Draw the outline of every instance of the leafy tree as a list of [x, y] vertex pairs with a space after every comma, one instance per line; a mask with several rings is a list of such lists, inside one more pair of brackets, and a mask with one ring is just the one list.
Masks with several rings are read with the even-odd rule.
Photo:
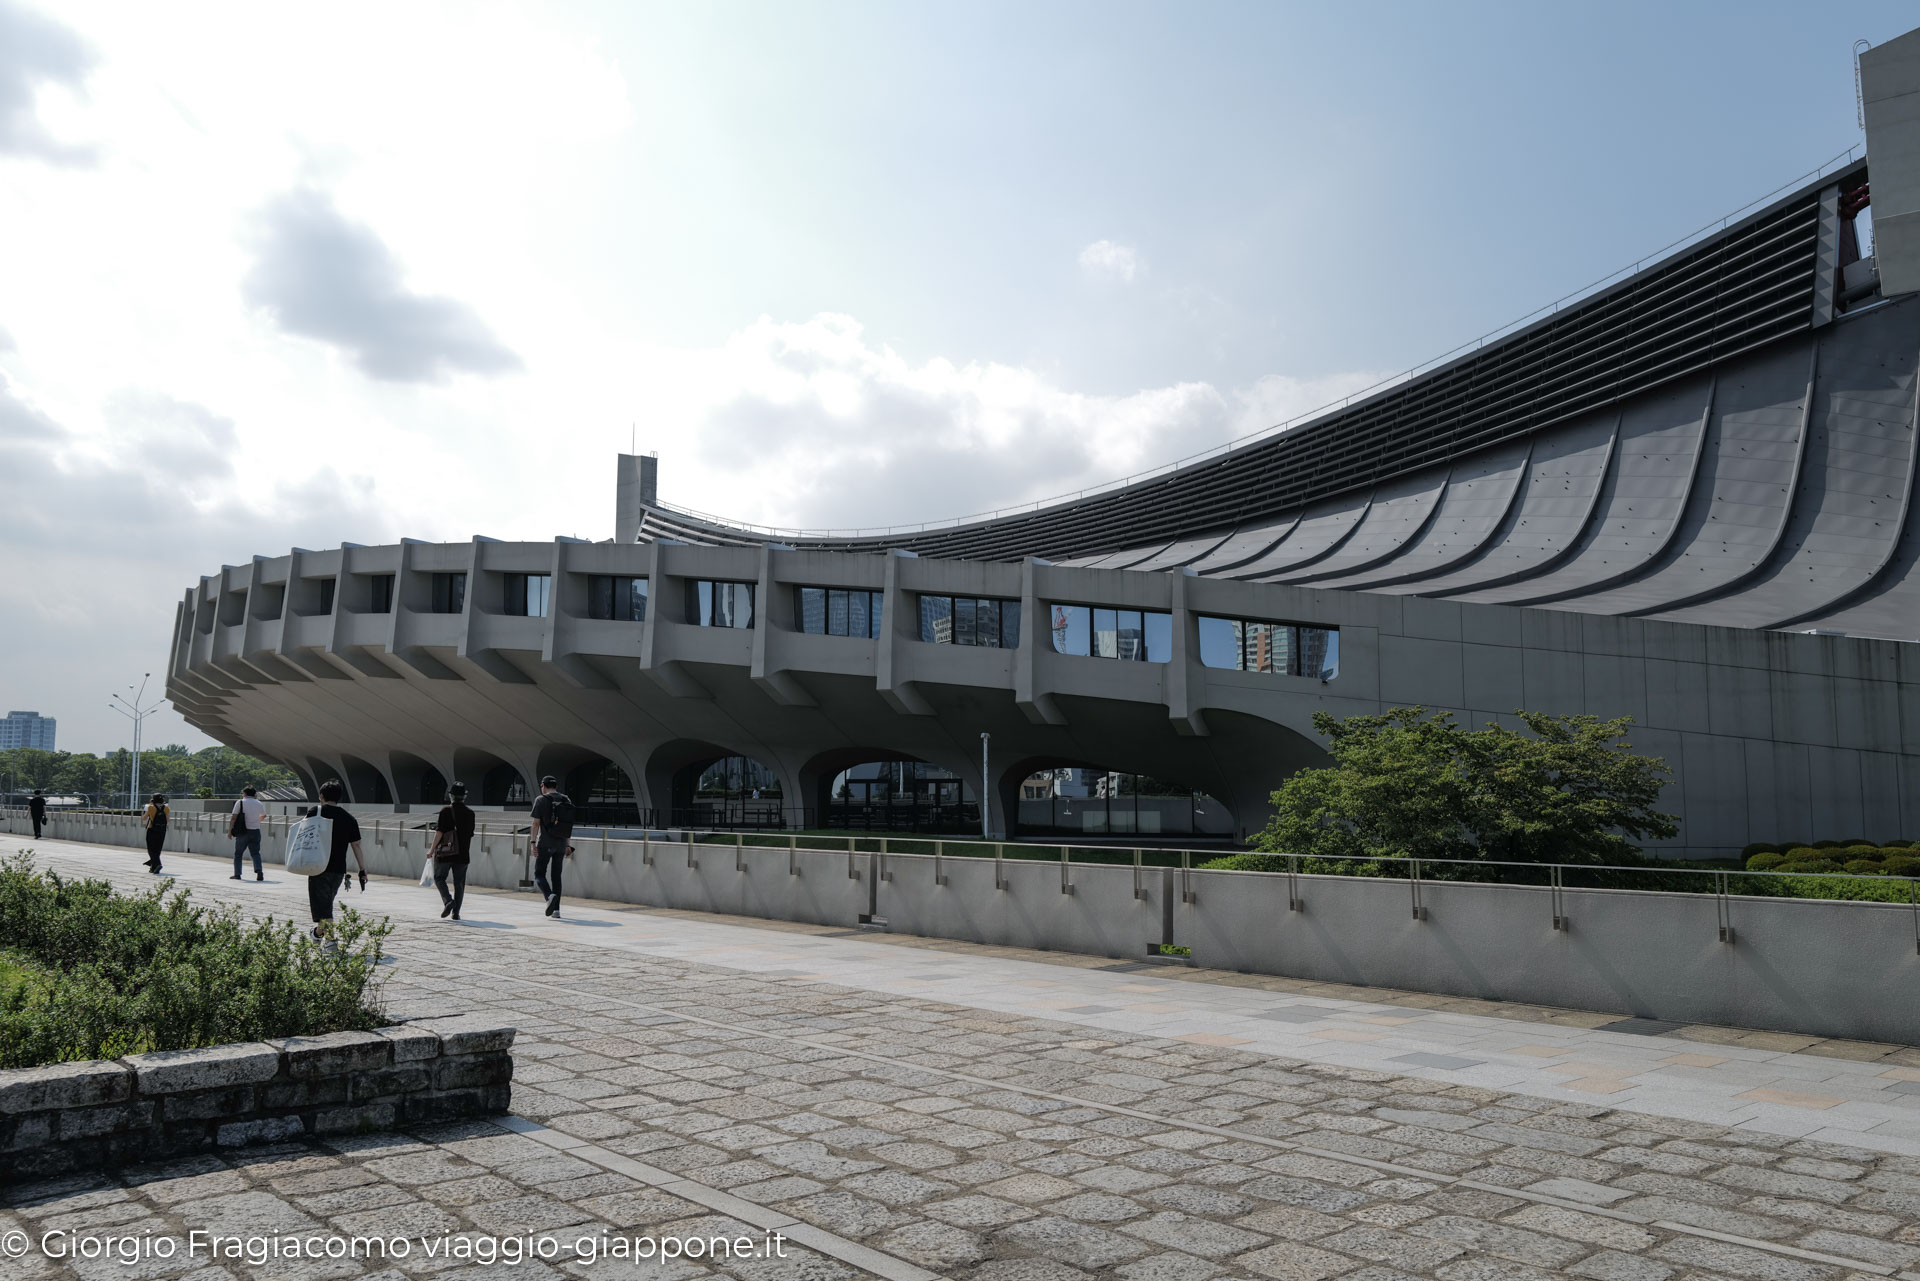
[[1527, 733], [1489, 723], [1483, 730], [1464, 730], [1447, 714], [1416, 707], [1340, 720], [1321, 712], [1313, 720], [1336, 764], [1299, 772], [1272, 794], [1277, 813], [1254, 843], [1262, 851], [1347, 860], [1393, 857], [1524, 862], [1600, 863], [1634, 859], [1637, 839], [1672, 837], [1678, 830], [1675, 817], [1652, 809], [1671, 772], [1662, 759], [1636, 755], [1622, 738], [1632, 718], [1559, 717], [1517, 710]]

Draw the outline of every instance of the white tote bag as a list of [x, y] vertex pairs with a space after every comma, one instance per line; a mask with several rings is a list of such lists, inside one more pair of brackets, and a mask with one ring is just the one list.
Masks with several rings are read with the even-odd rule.
[[316, 814], [301, 820], [292, 827], [288, 836], [285, 863], [286, 871], [295, 875], [314, 876], [325, 872], [331, 859], [333, 819]]
[[420, 887], [430, 887], [434, 885], [435, 861], [430, 855], [426, 860], [419, 881]]

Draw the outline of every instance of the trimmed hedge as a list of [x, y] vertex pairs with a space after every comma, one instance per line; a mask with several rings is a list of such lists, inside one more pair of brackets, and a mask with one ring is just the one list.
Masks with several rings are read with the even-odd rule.
[[189, 891], [164, 885], [137, 896], [120, 895], [104, 880], [66, 881], [55, 872], [35, 872], [27, 854], [0, 863], [0, 1069], [379, 1027], [384, 1021], [378, 998], [381, 940], [392, 930], [388, 922], [371, 923], [350, 909], [334, 924], [338, 951], [323, 948], [291, 921], [245, 922], [235, 907], [216, 910], [191, 906]]

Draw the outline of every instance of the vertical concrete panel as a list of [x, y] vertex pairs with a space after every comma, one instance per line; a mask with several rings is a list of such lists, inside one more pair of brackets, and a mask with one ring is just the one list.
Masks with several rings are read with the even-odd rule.
[[1529, 711], [1561, 715], [1589, 710], [1584, 691], [1583, 658], [1579, 653], [1528, 647], [1522, 654], [1522, 672], [1524, 701], [1520, 706]]
[[1862, 752], [1858, 754], [1862, 784], [1863, 835], [1874, 841], [1889, 841], [1907, 839], [1908, 833], [1902, 812], [1899, 781], [1899, 762], [1897, 757], [1883, 752]]
[[1463, 701], [1462, 647], [1456, 642], [1420, 639], [1384, 634], [1380, 638], [1380, 699], [1390, 705], [1459, 706]]
[[1469, 644], [1463, 646], [1463, 702], [1470, 708], [1487, 713], [1507, 713], [1526, 706], [1520, 649], [1508, 646]]
[[1594, 715], [1605, 717], [1628, 715], [1638, 724], [1648, 724], [1648, 702], [1644, 659], [1602, 654], [1586, 654], [1583, 659], [1583, 709]]
[[1686, 734], [1682, 736], [1682, 760], [1686, 782], [1682, 832], [1693, 857], [1735, 856], [1747, 842], [1767, 838], [1751, 833], [1745, 757], [1738, 744], [1708, 735]]
[[1705, 732], [1709, 729], [1708, 692], [1705, 674], [1700, 664], [1651, 658], [1644, 660], [1643, 672], [1646, 685], [1647, 703], [1645, 723], [1675, 730], [1691, 732]]
[[1871, 838], [1872, 834], [1863, 830], [1864, 812], [1860, 753], [1853, 750], [1812, 746], [1807, 749], [1808, 769], [1812, 819], [1818, 829], [1813, 839]]
[[1708, 706], [1708, 728], [1713, 734], [1760, 739], [1772, 739], [1767, 672], [1746, 667], [1709, 663], [1702, 670], [1706, 678]]
[[1775, 784], [1777, 761], [1771, 744], [1745, 739], [1741, 744], [1749, 807], [1748, 827], [1751, 842], [1777, 843], [1790, 839], [1815, 839], [1800, 833], [1782, 832], [1777, 805], [1777, 788]]
[[1773, 734], [1786, 741], [1831, 746], [1836, 742], [1835, 725], [1834, 682], [1825, 677], [1776, 671], [1770, 673], [1769, 690]]
[[[1809, 748], [1801, 744], [1772, 743], [1773, 770], [1772, 791], [1778, 822], [1811, 828], [1815, 821], [1812, 805], [1808, 759]], [[1780, 831], [1775, 840], [1781, 842], [1825, 839], [1821, 831]]]

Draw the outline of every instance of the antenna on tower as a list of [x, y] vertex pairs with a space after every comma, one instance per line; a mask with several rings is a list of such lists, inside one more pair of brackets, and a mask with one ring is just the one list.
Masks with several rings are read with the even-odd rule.
[[1852, 47], [1856, 87], [1857, 122], [1860, 129], [1864, 133], [1864, 99], [1859, 59], [1862, 52], [1872, 47], [1872, 42], [1864, 38], [1855, 41]]

